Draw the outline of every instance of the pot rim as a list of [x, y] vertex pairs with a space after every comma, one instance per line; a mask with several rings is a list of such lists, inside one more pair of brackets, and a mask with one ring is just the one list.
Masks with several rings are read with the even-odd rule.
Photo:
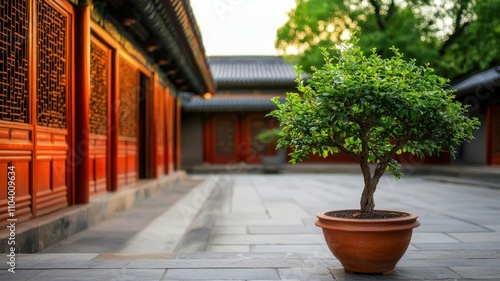
[[390, 212], [403, 214], [407, 214], [406, 216], [393, 218], [383, 218], [379, 219], [363, 218], [350, 218], [334, 217], [326, 215], [326, 213], [350, 212], [359, 212], [359, 209], [341, 209], [339, 210], [331, 210], [318, 213], [316, 216], [319, 219], [329, 220], [342, 221], [348, 221], [371, 222], [385, 222], [411, 220], [417, 219], [419, 216], [418, 214], [411, 212], [396, 210], [386, 210], [378, 209], [374, 211], [382, 212]]

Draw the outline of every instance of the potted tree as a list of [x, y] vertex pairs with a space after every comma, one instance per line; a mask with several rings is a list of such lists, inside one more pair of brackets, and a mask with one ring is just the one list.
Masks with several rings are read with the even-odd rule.
[[429, 66], [418, 66], [414, 60], [406, 61], [395, 47], [391, 58], [380, 58], [373, 49], [371, 54], [365, 55], [357, 45], [357, 38], [333, 51], [335, 55], [331, 58], [327, 50], [322, 50], [326, 61], [320, 69], [312, 68], [312, 77], [305, 84], [299, 73], [297, 80], [299, 93], [288, 93], [283, 104], [277, 97], [272, 100], [278, 107], [269, 114], [279, 120], [281, 127], [278, 147], [292, 149], [290, 162], [295, 163], [301, 161], [310, 153], [317, 153], [324, 157], [336, 153], [347, 153], [359, 163], [364, 182], [359, 209], [321, 212], [315, 224], [323, 229], [325, 239], [331, 251], [339, 260], [346, 271], [353, 272], [390, 274], [409, 245], [413, 228], [420, 226], [415, 213], [375, 209], [374, 193], [382, 176], [388, 170], [398, 180], [402, 175], [396, 155], [407, 152], [422, 158], [425, 153], [438, 154], [445, 149], [454, 157], [454, 150], [461, 142], [473, 138], [472, 132], [479, 127], [479, 120], [465, 116], [468, 110], [454, 99], [453, 92], [446, 87], [449, 81], [434, 74]]
[[[262, 163], [263, 172], [268, 173], [279, 173], [286, 162], [286, 150], [282, 149], [277, 149], [276, 155], [262, 155], [260, 156]], [[266, 145], [270, 144], [276, 146], [279, 136], [280, 128], [274, 128], [270, 129], [264, 130], [258, 134], [254, 137], [261, 143]]]

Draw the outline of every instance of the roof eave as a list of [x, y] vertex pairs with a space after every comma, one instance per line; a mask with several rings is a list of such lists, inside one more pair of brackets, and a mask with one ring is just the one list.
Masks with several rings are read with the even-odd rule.
[[[198, 94], [202, 94], [207, 92], [214, 93], [215, 89], [214, 83], [207, 60], [199, 31], [196, 22], [188, 4], [183, 0], [129, 0], [141, 15], [142, 22], [155, 37], [159, 45], [160, 49], [165, 50], [168, 56], [166, 65], [160, 67], [168, 74], [170, 79], [174, 80], [179, 79], [186, 79], [189, 89]], [[172, 70], [173, 65], [178, 71]]]

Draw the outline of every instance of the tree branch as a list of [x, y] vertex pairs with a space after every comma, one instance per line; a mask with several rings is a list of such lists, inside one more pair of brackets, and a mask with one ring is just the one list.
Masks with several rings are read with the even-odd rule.
[[439, 49], [439, 53], [441, 56], [445, 54], [447, 48], [453, 44], [465, 31], [466, 29], [473, 21], [466, 22], [462, 24], [462, 18], [467, 6], [469, 2], [470, 1], [460, 1], [457, 3], [459, 6], [455, 19], [453, 32]]
[[336, 147], [341, 151], [349, 155], [355, 159], [355, 160], [360, 161], [361, 159], [358, 155], [349, 150], [344, 147], [341, 143], [334, 139], [332, 139], [332, 142], [334, 145]]
[[378, 25], [381, 31], [385, 30], [385, 25], [383, 20], [381, 16], [380, 6], [377, 0], [369, 0], [370, 3], [373, 7], [375, 11], [375, 15], [377, 22]]
[[439, 53], [441, 56], [445, 54], [447, 48], [451, 46], [465, 31], [469, 25], [473, 23], [474, 22], [467, 22], [462, 25], [461, 25], [459, 29], [454, 31], [455, 32], [448, 37], [448, 38], [439, 49]]
[[387, 24], [389, 22], [393, 15], [395, 11], [395, 7], [396, 8], [394, 0], [392, 0], [390, 6], [389, 6], [387, 14], [385, 18], [385, 23]]

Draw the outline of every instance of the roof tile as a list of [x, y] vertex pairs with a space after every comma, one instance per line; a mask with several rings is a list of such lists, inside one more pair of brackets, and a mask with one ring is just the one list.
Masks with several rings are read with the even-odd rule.
[[292, 88], [296, 85], [295, 81], [297, 74], [291, 65], [283, 61], [282, 57], [276, 56], [213, 56], [208, 58], [208, 61], [216, 84], [219, 89], [226, 88], [268, 87], [288, 87]]

